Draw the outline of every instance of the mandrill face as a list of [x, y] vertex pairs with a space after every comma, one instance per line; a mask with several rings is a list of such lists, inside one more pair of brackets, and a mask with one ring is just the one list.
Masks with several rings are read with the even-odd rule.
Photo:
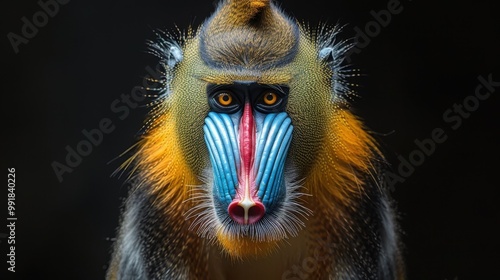
[[[201, 236], [215, 237], [230, 254], [238, 256], [249, 255], [273, 248], [278, 245], [277, 241], [297, 235], [310, 211], [301, 201], [300, 181], [308, 161], [313, 161], [317, 148], [313, 144], [319, 142], [322, 129], [308, 115], [319, 115], [318, 106], [300, 94], [303, 89], [291, 80], [291, 76], [300, 75], [290, 69], [285, 78], [276, 78], [273, 71], [283, 74], [284, 68], [264, 72], [252, 71], [242, 75], [233, 69], [214, 77], [211, 69], [208, 76], [199, 75], [204, 72], [191, 74], [192, 81], [174, 80], [173, 89], [186, 87], [185, 94], [174, 97], [174, 103], [183, 105], [174, 109], [178, 119], [184, 118], [176, 128], [180, 144], [190, 167], [201, 179], [204, 184], [195, 188], [193, 195], [196, 205], [187, 214], [192, 220], [192, 226]], [[184, 71], [182, 61], [179, 65], [179, 71]], [[294, 119], [302, 121], [297, 126]], [[198, 89], [192, 89], [193, 85], [198, 85]], [[315, 94], [310, 94], [308, 98], [314, 98]]]

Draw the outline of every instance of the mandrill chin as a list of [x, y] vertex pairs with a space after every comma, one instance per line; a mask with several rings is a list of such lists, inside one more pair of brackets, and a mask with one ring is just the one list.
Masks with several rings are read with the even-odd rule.
[[198, 28], [178, 37], [163, 34], [149, 44], [150, 52], [160, 58], [163, 71], [157, 92], [144, 132], [133, 149], [134, 154], [123, 166], [133, 166], [130, 178], [134, 183], [125, 204], [117, 239], [106, 279], [212, 279], [219, 280], [260, 279], [405, 279], [398, 226], [388, 191], [384, 188], [383, 173], [386, 164], [375, 140], [360, 120], [351, 112], [348, 100], [354, 92], [348, 79], [358, 74], [344, 63], [344, 56], [354, 44], [338, 39], [339, 28], [324, 26], [313, 31], [288, 16], [270, 0], [224, 0], [219, 3], [215, 12]]

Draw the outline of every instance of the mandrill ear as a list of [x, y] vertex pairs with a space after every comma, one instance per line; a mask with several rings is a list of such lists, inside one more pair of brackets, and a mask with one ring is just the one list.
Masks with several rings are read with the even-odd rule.
[[169, 68], [174, 68], [183, 58], [183, 53], [182, 49], [180, 45], [177, 41], [172, 35], [162, 31], [154, 31], [156, 36], [156, 40], [148, 40], [147, 43], [148, 48], [147, 53], [151, 54], [157, 57]]
[[184, 58], [184, 47], [186, 40], [192, 36], [190, 28], [187, 35], [182, 33], [174, 35], [159, 29], [153, 30], [155, 38], [146, 41], [147, 48], [144, 52], [160, 59], [154, 68], [148, 68], [149, 75], [144, 78], [144, 89], [147, 93], [146, 97], [153, 99], [145, 106], [151, 107], [152, 109], [146, 122], [138, 133], [143, 134], [159, 125], [158, 119], [160, 115], [165, 113], [165, 109], [169, 108], [171, 104], [170, 100], [172, 95], [172, 85], [175, 75], [175, 71], [180, 63]]
[[355, 38], [340, 39], [340, 34], [347, 25], [337, 25], [333, 26], [321, 25], [318, 30], [316, 39], [317, 53], [318, 60], [325, 64], [330, 71], [331, 78], [332, 100], [340, 101], [344, 105], [348, 106], [348, 105], [345, 99], [349, 99], [356, 95], [352, 87], [358, 86], [351, 79], [351, 78], [360, 76], [359, 69], [354, 69], [350, 63], [350, 54], [356, 44]]

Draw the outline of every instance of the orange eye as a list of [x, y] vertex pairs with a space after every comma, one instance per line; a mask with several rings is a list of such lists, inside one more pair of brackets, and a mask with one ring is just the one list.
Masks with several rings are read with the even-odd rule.
[[231, 95], [227, 93], [219, 93], [217, 97], [217, 101], [220, 105], [224, 106], [228, 106], [232, 104], [233, 99]]
[[263, 100], [266, 105], [274, 105], [278, 101], [278, 97], [276, 93], [272, 92], [267, 92], [269, 93], [265, 93], [263, 97]]

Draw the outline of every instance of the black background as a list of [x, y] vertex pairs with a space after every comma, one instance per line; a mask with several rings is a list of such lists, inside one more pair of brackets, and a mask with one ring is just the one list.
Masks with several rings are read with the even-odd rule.
[[[123, 159], [112, 160], [133, 144], [148, 109], [141, 107], [134, 109], [122, 120], [111, 108], [111, 104], [143, 81], [146, 66], [155, 64], [156, 60], [145, 54], [145, 39], [153, 39], [152, 28], [186, 29], [188, 25], [196, 26], [214, 10], [215, 1], [79, 1], [73, 0], [59, 9], [27, 44], [21, 44], [16, 55], [7, 37], [9, 31], [21, 35], [22, 17], [30, 19], [41, 7], [34, 1], [9, 1], [1, 6], [2, 84], [2, 169], [6, 177], [8, 167], [16, 168], [16, 279], [103, 279], [119, 215], [119, 207], [126, 189], [122, 178], [110, 176]], [[499, 87], [454, 130], [443, 118], [443, 113], [473, 94], [481, 76], [499, 81], [500, 20], [493, 1], [408, 1], [401, 1], [402, 12], [392, 17], [388, 25], [374, 35], [360, 53], [352, 56], [354, 65], [365, 73], [353, 105], [357, 113], [378, 136], [390, 161], [396, 170], [400, 162], [399, 155], [407, 159], [417, 148], [414, 141], [429, 138], [434, 128], [442, 128], [448, 136], [404, 182], [398, 183], [394, 192], [404, 232], [409, 279], [498, 279], [500, 261], [498, 183]], [[347, 23], [344, 34], [345, 38], [355, 36], [355, 27], [363, 28], [374, 19], [370, 11], [386, 10], [388, 1], [279, 1], [288, 14], [316, 26], [317, 22]], [[66, 145], [74, 147], [85, 138], [81, 131], [95, 129], [103, 118], [109, 118], [115, 127], [71, 173], [65, 173], [60, 183], [50, 165], [55, 161], [65, 163]], [[0, 260], [4, 260], [7, 253], [6, 227], [0, 226]], [[7, 185], [5, 180], [2, 202], [1, 217], [6, 217]], [[7, 263], [2, 261], [0, 267], [2, 274], [7, 271]]]

